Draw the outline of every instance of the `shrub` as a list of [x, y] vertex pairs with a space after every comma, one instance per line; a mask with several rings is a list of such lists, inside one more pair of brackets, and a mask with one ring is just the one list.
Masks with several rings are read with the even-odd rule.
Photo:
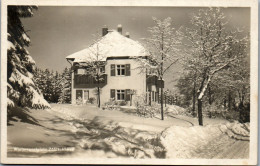
[[125, 101], [119, 101], [117, 104], [121, 106], [123, 106], [127, 105], [127, 102]]
[[191, 109], [187, 108], [186, 109], [176, 105], [167, 105], [165, 112], [166, 113], [168, 113], [170, 115], [183, 115], [192, 116]]
[[224, 115], [225, 115], [227, 111], [224, 109], [213, 104], [211, 105], [209, 105], [205, 106], [204, 110], [203, 115], [210, 118], [214, 118], [219, 117], [217, 118], [224, 117]]
[[119, 109], [119, 106], [123, 106], [127, 105], [127, 102], [125, 101], [117, 101], [113, 98], [109, 99], [109, 101], [105, 103], [103, 109], [109, 109], [110, 110], [115, 109]]
[[240, 118], [240, 116], [239, 111], [232, 110], [228, 111], [228, 110], [221, 107], [217, 106], [213, 104], [214, 105], [208, 105], [204, 108], [205, 112], [204, 110], [204, 116], [206, 116], [210, 118], [223, 118], [230, 121], [239, 120]]
[[96, 99], [93, 97], [91, 97], [88, 99], [88, 103], [94, 104], [94, 103]]
[[248, 122], [250, 122], [250, 103], [246, 103], [248, 104], [243, 105], [245, 104], [240, 104], [238, 108], [239, 116], [239, 122], [243, 123]]
[[136, 107], [136, 112], [138, 116], [147, 117], [154, 117], [155, 115], [156, 114], [160, 112], [160, 105], [156, 104], [157, 103], [153, 103], [150, 107], [150, 105], [146, 103], [145, 96], [137, 96], [135, 101], [134, 102], [134, 103]]
[[118, 103], [114, 98], [110, 98], [112, 99], [109, 99], [109, 101], [105, 103], [103, 109], [113, 110], [114, 109], [119, 109]]

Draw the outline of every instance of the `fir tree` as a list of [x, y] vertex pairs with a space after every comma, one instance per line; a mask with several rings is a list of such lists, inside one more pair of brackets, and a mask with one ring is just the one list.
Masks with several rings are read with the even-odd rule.
[[38, 8], [34, 6], [8, 6], [8, 36], [7, 65], [7, 83], [8, 107], [13, 107], [17, 106], [21, 107], [40, 108], [49, 108], [50, 106], [43, 97], [40, 91], [36, 86], [33, 80], [33, 73], [35, 69], [35, 62], [29, 54], [26, 48], [30, 46], [30, 40], [28, 35], [25, 30], [20, 18], [25, 18], [34, 16], [32, 10]]
[[61, 92], [59, 98], [59, 103], [71, 103], [71, 70], [66, 67], [63, 72], [61, 76], [61, 78], [59, 84], [59, 88], [60, 86]]
[[52, 76], [53, 79], [51, 80], [53, 89], [52, 98], [52, 102], [57, 103], [59, 99], [60, 93], [61, 95], [61, 90], [60, 85], [61, 77], [60, 75], [56, 70], [55, 75]]

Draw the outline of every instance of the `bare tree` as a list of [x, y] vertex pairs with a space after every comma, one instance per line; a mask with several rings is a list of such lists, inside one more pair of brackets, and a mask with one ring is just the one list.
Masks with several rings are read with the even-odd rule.
[[[152, 20], [153, 19], [155, 25], [154, 26], [149, 28], [148, 30], [151, 34], [150, 38], [143, 39], [147, 42], [146, 43], [147, 49], [149, 53], [149, 56], [145, 60], [140, 58], [138, 59], [141, 64], [140, 66], [146, 70], [153, 70], [154, 74], [156, 74], [161, 82], [163, 82], [163, 79], [166, 72], [170, 70], [173, 65], [177, 63], [180, 58], [180, 56], [178, 53], [178, 48], [176, 47], [179, 43], [179, 41], [176, 35], [175, 34], [175, 30], [172, 26], [172, 21], [170, 17], [167, 18], [163, 20], [159, 20], [153, 16]], [[161, 119], [164, 120], [163, 105], [163, 87], [161, 87], [161, 93], [160, 91], [161, 97]]]
[[102, 39], [100, 35], [97, 33], [92, 36], [94, 36], [94, 40], [93, 44], [89, 47], [88, 52], [88, 57], [84, 62], [80, 62], [79, 65], [82, 68], [86, 69], [88, 75], [89, 75], [96, 81], [97, 85], [97, 97], [98, 107], [100, 107], [101, 99], [100, 100], [100, 95], [101, 89], [100, 91], [101, 86], [101, 83], [104, 81], [105, 77], [105, 67], [104, 69], [106, 62], [106, 52], [107, 50], [103, 48], [104, 46], [104, 44], [109, 45], [109, 43], [103, 43], [101, 39]]
[[244, 50], [247, 46], [247, 38], [239, 29], [235, 30], [228, 30], [227, 26], [228, 20], [227, 22], [224, 14], [220, 8], [209, 8], [205, 9], [200, 9], [197, 14], [192, 14], [191, 21], [192, 27], [188, 28], [183, 28], [179, 33], [183, 38], [183, 46], [185, 46], [185, 49], [183, 49], [183, 53], [186, 57], [184, 62], [186, 67], [197, 72], [200, 77], [198, 85], [199, 87], [197, 93], [198, 115], [199, 125], [203, 125], [202, 108], [202, 100], [204, 96], [210, 82], [211, 82], [214, 75], [219, 72], [225, 70], [229, 68], [240, 60], [244, 55]]

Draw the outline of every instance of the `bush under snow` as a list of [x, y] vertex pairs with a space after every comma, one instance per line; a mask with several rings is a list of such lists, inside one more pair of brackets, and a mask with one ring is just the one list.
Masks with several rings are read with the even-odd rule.
[[166, 109], [166, 113], [170, 115], [187, 115], [190, 113], [184, 108], [180, 107], [176, 105], [167, 105]]

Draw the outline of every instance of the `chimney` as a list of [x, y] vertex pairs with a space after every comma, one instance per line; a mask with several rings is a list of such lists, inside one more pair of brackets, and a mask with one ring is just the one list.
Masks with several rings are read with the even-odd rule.
[[105, 36], [108, 32], [108, 28], [105, 24], [104, 27], [102, 29], [102, 36]]
[[125, 37], [130, 38], [130, 36], [129, 32], [126, 32]]
[[118, 32], [121, 34], [122, 34], [122, 25], [120, 23], [117, 27]]

